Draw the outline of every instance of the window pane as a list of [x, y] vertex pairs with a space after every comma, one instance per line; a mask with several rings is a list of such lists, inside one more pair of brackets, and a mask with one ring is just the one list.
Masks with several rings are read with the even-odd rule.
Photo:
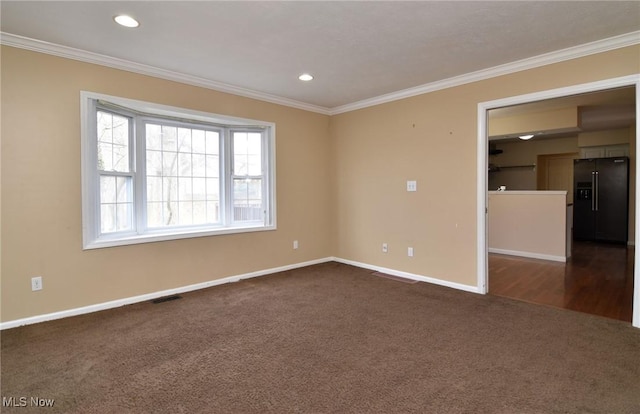
[[215, 178], [211, 179], [207, 178], [206, 181], [206, 199], [209, 200], [219, 200], [219, 192], [220, 188], [219, 179]]
[[129, 143], [129, 122], [127, 118], [121, 116], [113, 115], [113, 130], [112, 135], [114, 144], [126, 146], [128, 147]]
[[193, 177], [206, 177], [206, 156], [202, 154], [192, 154], [192, 159]]
[[112, 114], [108, 112], [101, 111], [97, 111], [97, 130], [98, 160], [98, 170], [105, 171], [109, 171], [130, 172], [129, 144], [129, 118]]
[[163, 226], [173, 226], [178, 224], [178, 202], [164, 202], [163, 205]]
[[113, 142], [112, 136], [112, 132], [113, 114], [101, 111], [97, 111], [97, 138], [98, 142], [102, 142], [111, 143]]
[[248, 200], [252, 201], [259, 202], [261, 203], [262, 197], [262, 188], [261, 184], [262, 184], [261, 180], [252, 180], [248, 183], [247, 192]]
[[252, 175], [253, 176], [262, 174], [261, 165], [261, 157], [258, 155], [248, 155], [247, 158], [248, 171], [248, 175]]
[[236, 205], [240, 204], [247, 200], [247, 180], [243, 179], [234, 179], [234, 200], [236, 201]]
[[147, 222], [148, 227], [154, 228], [156, 227], [160, 227], [164, 225], [163, 218], [163, 202], [147, 202]]
[[179, 213], [179, 217], [178, 222], [180, 225], [189, 225], [193, 224], [193, 220], [192, 201], [186, 202], [178, 202]]
[[146, 152], [147, 157], [146, 160], [146, 172], [147, 176], [162, 176], [163, 168], [163, 164], [162, 151], [148, 150]]
[[163, 164], [163, 176], [177, 176], [177, 152], [162, 152]]
[[218, 222], [219, 220], [219, 202], [217, 201], [207, 201], [206, 203], [206, 207], [207, 211], [206, 212], [207, 222], [211, 223]]
[[204, 178], [193, 178], [192, 183], [192, 188], [193, 200], [205, 200], [206, 198], [206, 182]]
[[234, 152], [237, 154], [246, 154], [248, 149], [247, 144], [248, 138], [248, 134], [243, 132], [235, 132], [234, 135]]
[[[202, 224], [219, 222], [219, 205], [212, 210], [207, 201], [216, 201], [220, 199], [219, 166], [219, 133], [195, 128], [162, 126], [157, 126], [161, 132], [161, 149], [147, 149], [147, 226], [156, 228], [165, 226]], [[207, 177], [215, 177], [211, 183]], [[157, 133], [155, 128], [151, 133]], [[147, 125], [148, 132], [151, 125]]]
[[113, 145], [113, 170], [118, 171], [125, 172], [129, 172], [129, 150], [128, 146], [120, 145]]
[[206, 131], [206, 154], [219, 155], [219, 133], [212, 131]]
[[101, 233], [110, 233], [116, 231], [116, 204], [101, 204]]
[[247, 158], [246, 154], [237, 154], [237, 152], [234, 156], [234, 175], [247, 175], [248, 171], [247, 164]]
[[129, 177], [116, 177], [116, 183], [117, 187], [116, 202], [119, 203], [127, 203], [132, 202], [132, 179]]
[[105, 171], [113, 171], [113, 145], [110, 143], [98, 142], [98, 170]]
[[163, 151], [177, 151], [177, 127], [162, 126], [162, 147]]
[[251, 155], [261, 155], [261, 149], [262, 133], [247, 133], [247, 153]]
[[158, 177], [147, 177], [147, 194], [146, 192], [148, 202], [162, 202], [162, 178]]
[[206, 155], [205, 165], [206, 171], [206, 176], [209, 177], [219, 177], [219, 173], [220, 168], [219, 163], [219, 157], [216, 155]]
[[190, 153], [184, 154], [186, 153], [178, 153], [178, 176], [192, 176], [192, 157]]
[[160, 125], [150, 124], [146, 124], [146, 150], [162, 150], [162, 131]]
[[205, 135], [205, 131], [201, 130], [195, 130], [195, 128], [192, 132], [192, 153], [204, 154], [206, 152]]
[[100, 200], [101, 204], [112, 203], [116, 203], [116, 177], [112, 176], [100, 176]]
[[104, 175], [100, 177], [100, 199], [101, 221], [101, 233], [109, 233], [119, 231], [128, 231], [133, 229], [133, 177], [111, 176]]
[[132, 203], [126, 203], [122, 204], [116, 204], [116, 222], [117, 231], [123, 231], [128, 230], [132, 228]]
[[262, 179], [234, 179], [234, 221], [245, 221], [262, 220], [263, 216], [262, 197], [261, 193]]
[[192, 200], [192, 178], [178, 178], [178, 200], [183, 201]]
[[247, 175], [254, 176], [262, 174], [262, 167], [261, 163], [262, 153], [262, 135], [258, 133], [234, 132], [233, 137], [234, 175]]
[[178, 152], [190, 153], [192, 152], [191, 135], [191, 129], [183, 128], [178, 128]]
[[177, 201], [178, 197], [178, 192], [177, 177], [163, 177], [163, 201], [170, 202]]
[[193, 224], [203, 224], [207, 223], [206, 202], [202, 201], [196, 201], [192, 203], [193, 207]]

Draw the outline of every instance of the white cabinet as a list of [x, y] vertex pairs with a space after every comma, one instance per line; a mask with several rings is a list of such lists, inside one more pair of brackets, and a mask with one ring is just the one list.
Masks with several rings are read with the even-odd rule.
[[624, 156], [628, 157], [629, 155], [629, 145], [627, 144], [621, 144], [623, 145], [618, 145], [606, 147], [605, 150], [605, 156], [608, 157], [620, 157]]
[[586, 147], [580, 147], [580, 158], [603, 158], [614, 157], [629, 156], [629, 144], [621, 144], [617, 145], [600, 146]]
[[604, 158], [605, 154], [604, 147], [582, 147], [584, 148], [580, 148], [580, 158], [584, 159], [595, 158]]

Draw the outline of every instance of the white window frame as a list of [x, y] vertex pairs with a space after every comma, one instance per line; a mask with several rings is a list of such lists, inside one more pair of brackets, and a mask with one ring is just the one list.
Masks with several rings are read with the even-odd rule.
[[[82, 205], [83, 250], [160, 241], [258, 231], [276, 230], [275, 151], [275, 123], [221, 115], [118, 97], [86, 91], [80, 92], [81, 139]], [[136, 139], [135, 134], [141, 122], [157, 120], [170, 123], [178, 120], [184, 123], [204, 124], [207, 129], [219, 129], [221, 133], [220, 170], [221, 189], [220, 196], [220, 225], [209, 225], [176, 226], [158, 229], [147, 229], [146, 224], [146, 162], [145, 143], [143, 139]], [[107, 102], [122, 109], [108, 111], [131, 117], [133, 122], [130, 152], [133, 170], [134, 231], [100, 234], [100, 191], [96, 134], [97, 129], [96, 110], [99, 102]], [[232, 211], [233, 177], [231, 173], [232, 155], [231, 134], [235, 131], [261, 131], [263, 135], [262, 157], [263, 167], [262, 199], [265, 212], [263, 221], [234, 221]]]

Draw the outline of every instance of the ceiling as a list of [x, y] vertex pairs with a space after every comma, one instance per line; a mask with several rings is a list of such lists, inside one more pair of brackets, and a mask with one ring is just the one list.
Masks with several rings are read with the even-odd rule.
[[[228, 86], [247, 96], [278, 98], [329, 110], [553, 52], [627, 34], [640, 38], [640, 2], [598, 1], [496, 1], [349, 2], [298, 2], [126, 1], [41, 2], [4, 0], [0, 3], [2, 39], [23, 37], [88, 52], [183, 75], [216, 85], [223, 91]], [[114, 24], [113, 17], [122, 12], [140, 20], [140, 28], [128, 29]], [[316, 78], [307, 84], [296, 79], [303, 72], [311, 73]]]

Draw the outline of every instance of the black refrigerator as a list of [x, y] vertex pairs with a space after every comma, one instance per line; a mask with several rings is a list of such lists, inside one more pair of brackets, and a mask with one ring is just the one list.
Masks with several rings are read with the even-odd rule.
[[628, 187], [629, 161], [628, 157], [616, 157], [612, 158], [582, 159], [574, 159], [574, 191], [573, 236], [575, 240], [585, 240], [627, 243], [628, 231]]

